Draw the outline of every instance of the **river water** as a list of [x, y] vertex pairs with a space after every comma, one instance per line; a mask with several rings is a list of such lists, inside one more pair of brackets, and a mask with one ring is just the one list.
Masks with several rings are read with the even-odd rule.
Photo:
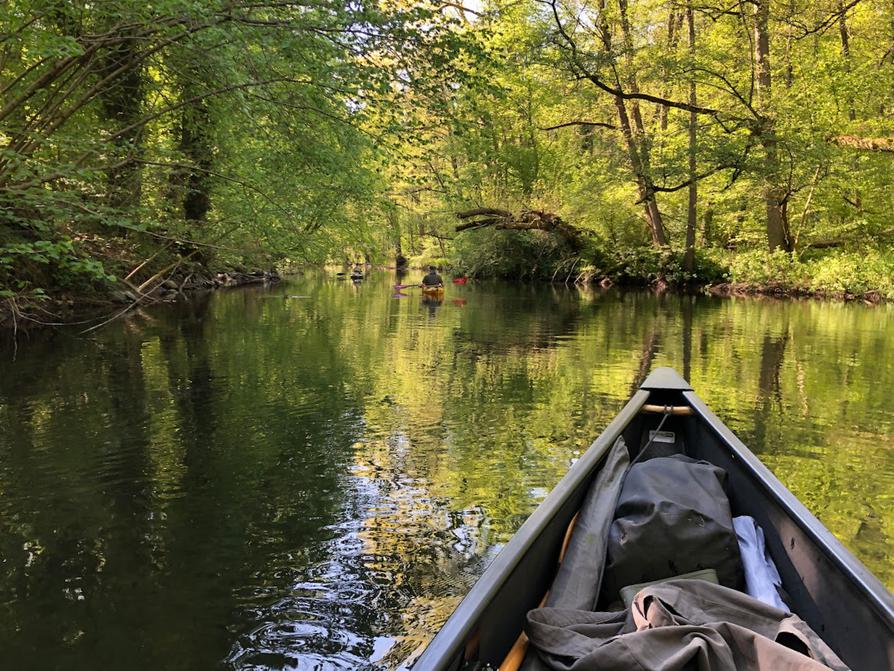
[[488, 284], [449, 287], [443, 303], [426, 303], [413, 288], [393, 298], [394, 276], [383, 273], [356, 287], [331, 275], [312, 274], [272, 287], [219, 292], [144, 311], [92, 334], [38, 334], [0, 350], [0, 643], [7, 669], [315, 669], [400, 668], [410, 662], [504, 544], [655, 365], [672, 365], [805, 504], [891, 588], [894, 580], [894, 307], [820, 302], [708, 298]]

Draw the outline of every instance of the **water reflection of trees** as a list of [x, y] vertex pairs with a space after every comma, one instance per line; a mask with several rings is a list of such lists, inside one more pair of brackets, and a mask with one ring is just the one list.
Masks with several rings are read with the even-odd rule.
[[[23, 659], [40, 648], [51, 630], [65, 637], [40, 652], [50, 666], [57, 659], [118, 663], [135, 647], [148, 650], [141, 664], [157, 668], [176, 658], [185, 668], [212, 665], [226, 653], [232, 636], [220, 626], [231, 618], [235, 590], [264, 592], [272, 578], [262, 570], [268, 552], [288, 551], [301, 536], [312, 546], [339, 512], [341, 496], [337, 478], [349, 460], [357, 414], [350, 396], [330, 388], [328, 376], [349, 377], [349, 373], [328, 369], [320, 380], [319, 362], [338, 362], [337, 341], [321, 330], [310, 357], [286, 357], [295, 341], [286, 327], [246, 342], [242, 305], [210, 318], [207, 303], [199, 300], [141, 325], [131, 323], [105, 333], [96, 344], [67, 340], [64, 360], [35, 349], [17, 364], [31, 364], [25, 391], [8, 378], [0, 382], [0, 412], [21, 429], [1, 436], [16, 443], [4, 456], [4, 473], [13, 472], [0, 494], [5, 520], [19, 520], [0, 534], [12, 560], [3, 585], [7, 616], [0, 631], [8, 659]], [[305, 420], [296, 432], [294, 415], [304, 409]], [[172, 618], [190, 626], [171, 627]]]
[[481, 291], [473, 293], [474, 299], [466, 305], [453, 337], [456, 343], [469, 343], [468, 351], [480, 352], [501, 351], [516, 347], [542, 349], [560, 346], [564, 340], [574, 334], [583, 315], [594, 307], [581, 302], [577, 290], [562, 286], [545, 288], [537, 285], [485, 286]]
[[[430, 319], [417, 297], [392, 300], [387, 278], [373, 278], [357, 290], [334, 281], [304, 280], [293, 288], [236, 292], [153, 312], [84, 340], [62, 337], [20, 348], [15, 363], [0, 366], [0, 549], [7, 561], [0, 570], [0, 640], [12, 661], [33, 655], [80, 664], [115, 661], [134, 646], [148, 651], [137, 665], [161, 666], [175, 658], [192, 667], [210, 666], [229, 653], [233, 664], [270, 653], [283, 663], [299, 653], [352, 661], [380, 653], [389, 664], [410, 653], [444, 618], [500, 544], [510, 536], [655, 365], [672, 365], [691, 376], [693, 385], [822, 520], [891, 585], [894, 577], [886, 558], [894, 548], [894, 459], [891, 402], [891, 310], [829, 304], [731, 300], [611, 292], [584, 296], [563, 289], [448, 287], [448, 299]], [[325, 632], [313, 618], [334, 623]], [[48, 631], [63, 633], [47, 646]]]

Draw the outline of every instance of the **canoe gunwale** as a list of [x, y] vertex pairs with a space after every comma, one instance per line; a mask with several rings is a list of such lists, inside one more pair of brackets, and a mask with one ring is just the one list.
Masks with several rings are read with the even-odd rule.
[[541, 533], [559, 513], [569, 494], [590, 479], [618, 438], [636, 416], [649, 398], [650, 392], [640, 389], [634, 395], [563, 477], [550, 493], [500, 551], [482, 576], [475, 584], [448, 619], [413, 666], [417, 669], [448, 669], [463, 651], [464, 643], [485, 609], [511, 576]]

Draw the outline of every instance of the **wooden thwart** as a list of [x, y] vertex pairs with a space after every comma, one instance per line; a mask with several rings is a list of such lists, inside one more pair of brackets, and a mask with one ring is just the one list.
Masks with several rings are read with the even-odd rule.
[[654, 404], [646, 404], [641, 407], [641, 412], [653, 414], [668, 414], [676, 416], [689, 416], [695, 414], [691, 406], [665, 406]]

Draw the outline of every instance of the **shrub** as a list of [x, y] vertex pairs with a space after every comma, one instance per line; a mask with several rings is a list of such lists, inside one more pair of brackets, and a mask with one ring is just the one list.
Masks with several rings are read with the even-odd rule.
[[781, 250], [771, 252], [764, 250], [749, 250], [745, 251], [737, 251], [726, 256], [728, 267], [727, 279], [732, 282], [758, 288], [777, 287], [792, 290], [805, 290], [808, 285], [806, 268], [795, 255]]
[[518, 279], [550, 279], [556, 271], [568, 266], [567, 261], [573, 256], [567, 243], [559, 236], [539, 231], [513, 231], [481, 230], [462, 234], [454, 240], [450, 262], [455, 272], [474, 277], [498, 277]]
[[800, 256], [782, 251], [771, 252], [760, 250], [725, 252], [720, 260], [728, 265], [728, 281], [758, 290], [773, 288], [788, 292], [821, 293], [835, 295], [859, 295], [875, 293], [887, 298], [894, 298], [894, 249], [870, 248], [858, 250], [835, 249], [818, 252], [808, 252]]
[[887, 298], [894, 298], [894, 253], [890, 250], [868, 249], [863, 251], [839, 251], [810, 261], [807, 265], [809, 277], [809, 290], [819, 292], [860, 295], [874, 291]]
[[593, 279], [608, 277], [615, 283], [627, 285], [648, 285], [661, 278], [674, 285], [722, 281], [726, 270], [715, 257], [701, 250], [697, 250], [694, 270], [691, 274], [684, 270], [684, 254], [680, 251], [667, 248], [657, 249], [650, 246], [618, 246], [598, 238], [590, 238], [578, 253], [574, 253], [562, 238], [547, 233], [482, 230], [460, 236], [454, 241], [451, 263], [456, 272], [481, 277], [503, 277], [541, 279], [564, 278], [581, 272]]
[[592, 265], [598, 270], [595, 274], [605, 276], [620, 284], [648, 285], [662, 278], [669, 283], [678, 285], [691, 284], [701, 284], [722, 281], [727, 271], [726, 267], [718, 262], [717, 258], [704, 250], [696, 250], [694, 269], [691, 273], [685, 270], [683, 251], [668, 248], [658, 249], [648, 246], [608, 249], [605, 242], [591, 252], [593, 260]]
[[0, 288], [7, 292], [34, 289], [34, 282], [23, 278], [28, 277], [58, 288], [85, 288], [98, 283], [111, 282], [116, 279], [106, 272], [101, 262], [79, 253], [70, 240], [53, 241], [47, 240], [38, 240], [7, 245], [0, 247]]

